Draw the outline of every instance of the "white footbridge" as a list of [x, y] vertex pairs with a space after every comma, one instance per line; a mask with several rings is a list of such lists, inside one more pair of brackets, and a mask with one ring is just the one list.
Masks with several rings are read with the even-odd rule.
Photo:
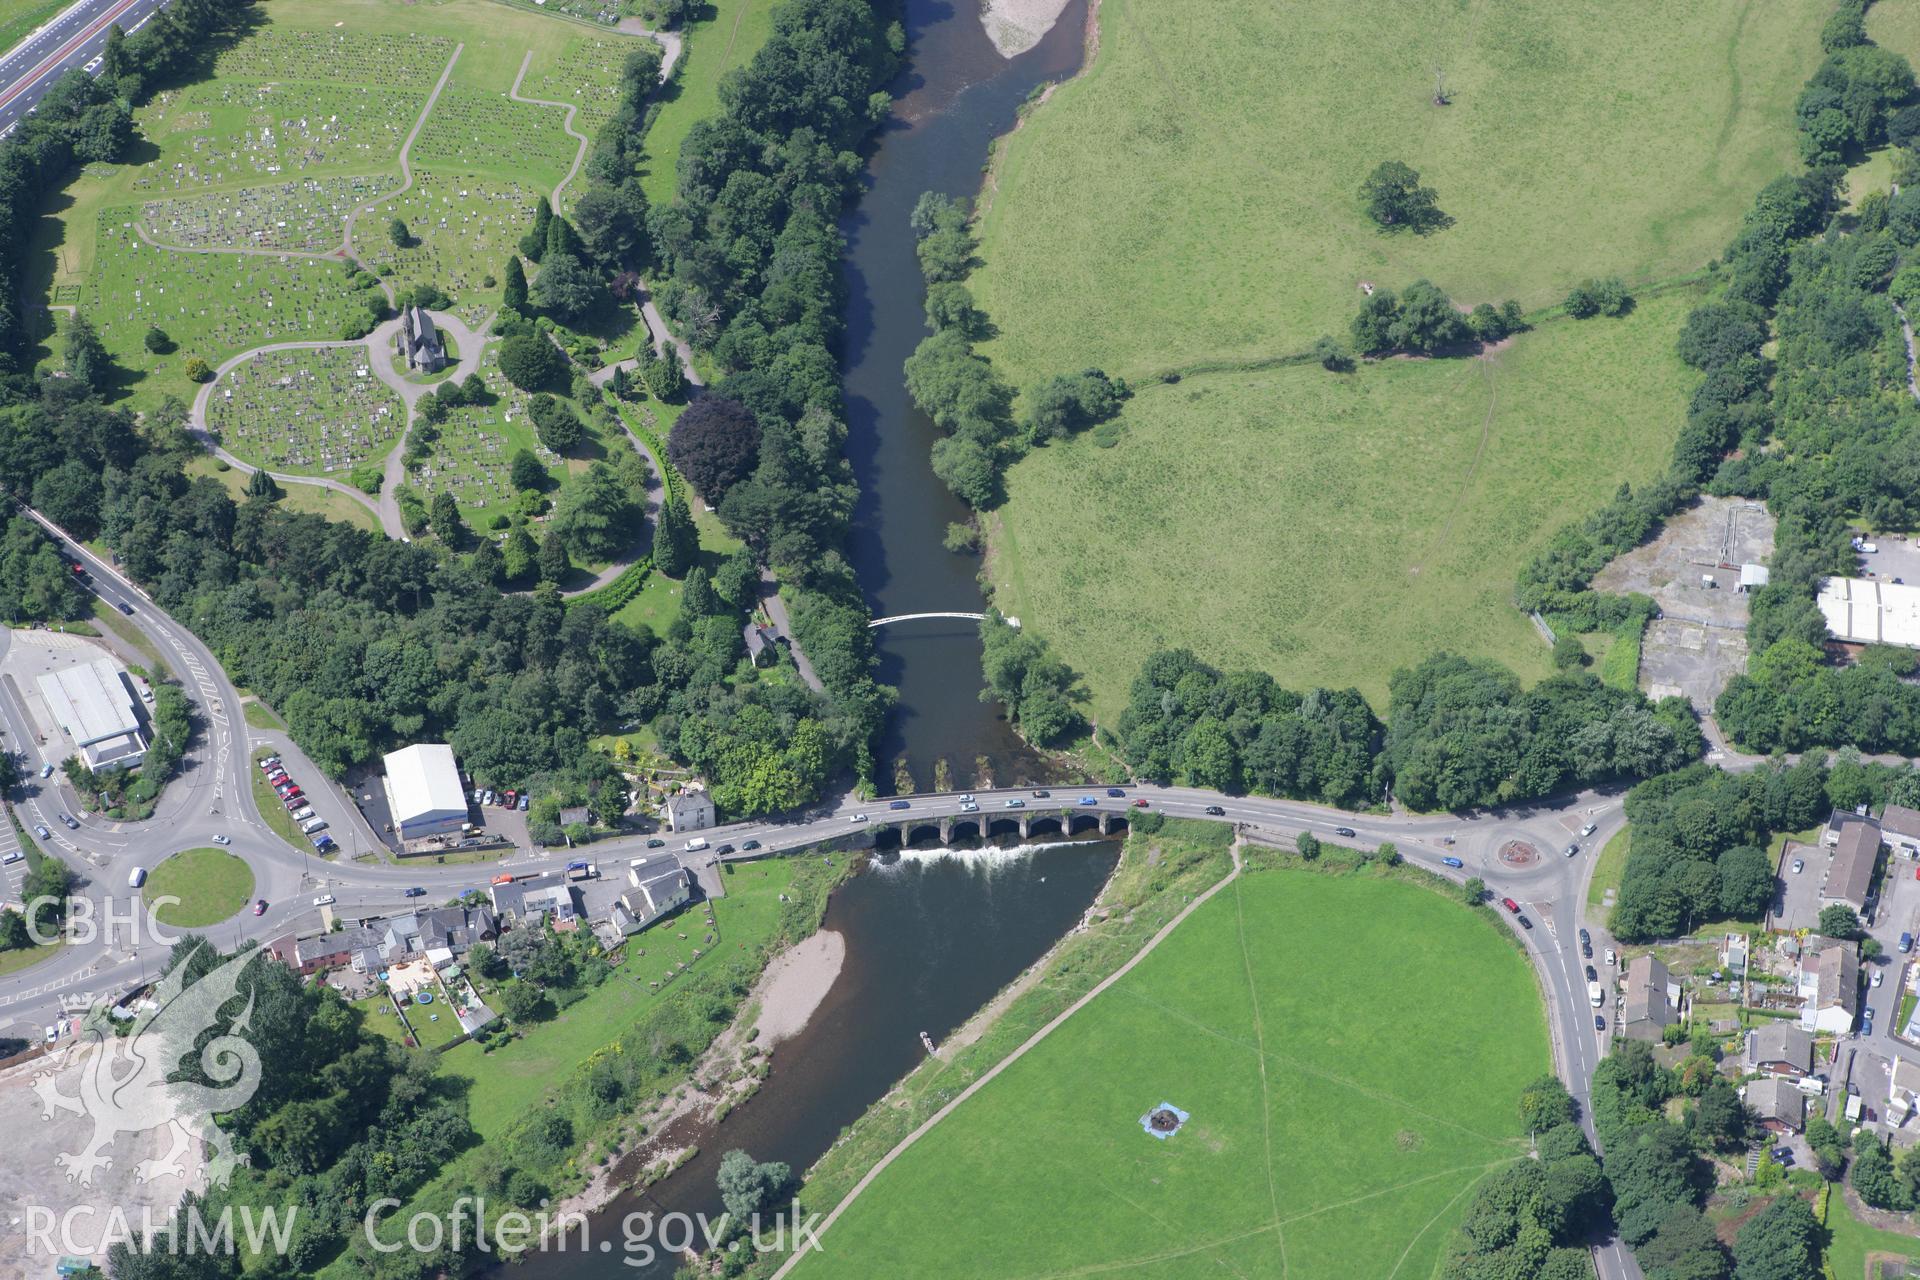
[[[870, 629], [897, 623], [931, 619], [940, 619], [985, 621], [985, 613], [969, 612], [922, 612], [909, 614], [895, 615], [874, 619], [867, 624]], [[1009, 616], [1004, 619], [1008, 625], [1016, 629], [1021, 626], [1018, 618]]]

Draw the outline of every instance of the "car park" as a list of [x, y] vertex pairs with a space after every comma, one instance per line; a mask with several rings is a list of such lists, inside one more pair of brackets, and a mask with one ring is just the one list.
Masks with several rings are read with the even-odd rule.
[[76, 819], [62, 810], [58, 815], [60, 821], [70, 829], [78, 829], [80, 825]]
[[1442, 859], [1444, 865], [1457, 869], [1462, 869], [1464, 865], [1463, 861], [1456, 857], [1449, 856]]
[[313, 900], [313, 906], [318, 907], [334, 904], [337, 901], [335, 895], [329, 893], [317, 896]]
[[1204, 810], [1205, 814], [1209, 816], [1221, 817], [1226, 815], [1223, 807], [1218, 805], [1209, 805]]
[[1344, 838], [1357, 838], [1357, 833], [1354, 829], [1342, 826], [1334, 828], [1334, 834]]
[[898, 811], [911, 809], [911, 803], [906, 800], [894, 800], [889, 803], [889, 809]]
[[1082, 807], [1092, 807], [1097, 805], [1098, 801], [1096, 797], [1089, 795], [1080, 797], [1077, 803]]
[[35, 824], [33, 829], [36, 835], [41, 839], [49, 839], [51, 836], [50, 830], [43, 824]]
[[217, 845], [226, 846], [232, 843], [231, 837], [224, 834], [218, 834], [212, 837], [212, 842]]

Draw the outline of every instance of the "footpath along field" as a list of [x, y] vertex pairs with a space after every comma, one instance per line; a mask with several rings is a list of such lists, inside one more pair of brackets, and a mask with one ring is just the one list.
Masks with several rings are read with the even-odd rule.
[[[1430, 889], [1395, 880], [1290, 870], [1250, 872], [1195, 913], [1150, 957], [922, 1139], [878, 1178], [795, 1273], [802, 1280], [865, 1276], [1029, 1276], [1121, 1271], [1158, 1276], [1430, 1276], [1472, 1189], [1489, 1171], [1525, 1154], [1515, 1104], [1523, 1084], [1548, 1069], [1547, 1041], [1535, 985], [1514, 945], [1489, 921]], [[1138, 1118], [1164, 1101], [1190, 1113], [1184, 1129], [1164, 1142], [1143, 1133]]]

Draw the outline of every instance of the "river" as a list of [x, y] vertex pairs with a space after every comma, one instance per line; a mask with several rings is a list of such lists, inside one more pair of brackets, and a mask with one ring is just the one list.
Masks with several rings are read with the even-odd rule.
[[[922, 1030], [941, 1040], [1046, 951], [1084, 915], [1118, 860], [1112, 841], [1080, 841], [1012, 850], [987, 848], [948, 857], [913, 851], [868, 867], [833, 895], [823, 925], [846, 938], [845, 966], [804, 1030], [775, 1050], [774, 1070], [758, 1094], [711, 1131], [693, 1134], [700, 1154], [647, 1193], [624, 1193], [594, 1219], [590, 1240], [619, 1242], [627, 1214], [720, 1213], [715, 1176], [721, 1155], [736, 1147], [802, 1172], [923, 1057]], [[922, 191], [974, 196], [991, 140], [1014, 126], [1018, 107], [1039, 84], [1071, 73], [1080, 64], [1084, 9], [1076, 0], [1038, 47], [1009, 62], [991, 46], [970, 0], [907, 0], [911, 63], [893, 87], [894, 111], [869, 158], [866, 193], [846, 220], [848, 319], [843, 368], [852, 463], [862, 491], [849, 553], [877, 616], [930, 611], [980, 611], [977, 559], [944, 549], [945, 527], [968, 513], [931, 472], [930, 449], [939, 432], [906, 396], [901, 366], [925, 333], [923, 295], [908, 215]], [[880, 633], [881, 679], [901, 692], [881, 753], [883, 783], [891, 783], [893, 761], [904, 757], [920, 788], [934, 783], [936, 761], [945, 760], [953, 783], [1008, 782], [1042, 778], [1043, 762], [1020, 742], [997, 705], [979, 701], [981, 645], [973, 623], [919, 622]], [[666, 1280], [676, 1265], [664, 1256], [642, 1265], [616, 1247], [612, 1252], [531, 1254], [514, 1274], [529, 1280], [629, 1277]]]
[[[931, 472], [930, 451], [939, 429], [914, 406], [904, 387], [902, 365], [926, 333], [923, 288], [908, 218], [920, 194], [930, 190], [968, 199], [977, 193], [991, 140], [1013, 128], [1019, 106], [1038, 85], [1071, 74], [1081, 63], [1085, 8], [1076, 0], [1036, 48], [1009, 62], [990, 44], [971, 0], [907, 0], [912, 63], [894, 87], [895, 109], [869, 161], [867, 191], [845, 223], [848, 308], [843, 370], [849, 429], [848, 450], [861, 492], [849, 553], [876, 617], [935, 611], [981, 611], [977, 557], [950, 553], [943, 544], [948, 523], [963, 521], [969, 512]], [[899, 689], [899, 702], [880, 748], [880, 783], [891, 785], [894, 761], [904, 757], [919, 790], [935, 786], [935, 761], [946, 760], [954, 787], [1041, 780], [1042, 763], [1013, 733], [999, 704], [979, 701], [981, 649], [976, 623], [960, 621], [924, 621], [892, 625], [879, 631], [880, 680]]]

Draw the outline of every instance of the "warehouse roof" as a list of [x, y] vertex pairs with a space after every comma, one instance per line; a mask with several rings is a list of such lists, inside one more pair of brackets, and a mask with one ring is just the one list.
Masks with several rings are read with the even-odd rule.
[[450, 745], [429, 743], [414, 745], [386, 755], [384, 761], [395, 822], [405, 822], [429, 815], [467, 811], [466, 796]]
[[1881, 643], [1920, 648], [1920, 586], [1893, 583], [1885, 580], [1835, 577], [1824, 580], [1817, 599], [1830, 632], [1838, 639], [1858, 643]]

